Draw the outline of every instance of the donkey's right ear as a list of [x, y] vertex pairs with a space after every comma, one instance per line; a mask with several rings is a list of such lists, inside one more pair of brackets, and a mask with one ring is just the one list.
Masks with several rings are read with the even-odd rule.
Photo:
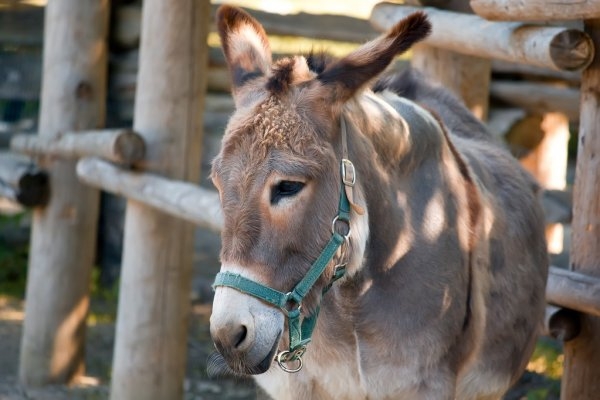
[[271, 52], [266, 34], [261, 24], [244, 11], [238, 8], [226, 5], [222, 5], [216, 12], [216, 22], [226, 60], [230, 71], [233, 96], [246, 83], [253, 79], [267, 74], [272, 63]]

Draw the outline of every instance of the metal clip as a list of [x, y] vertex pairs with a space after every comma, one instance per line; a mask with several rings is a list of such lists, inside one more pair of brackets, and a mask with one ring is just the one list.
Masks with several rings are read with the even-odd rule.
[[[282, 351], [277, 355], [276, 360], [278, 364], [282, 370], [288, 373], [294, 373], [298, 372], [302, 369], [303, 365], [302, 357], [307, 347], [303, 346], [293, 351]], [[297, 366], [294, 368], [289, 368], [285, 365], [292, 362], [297, 362]]]

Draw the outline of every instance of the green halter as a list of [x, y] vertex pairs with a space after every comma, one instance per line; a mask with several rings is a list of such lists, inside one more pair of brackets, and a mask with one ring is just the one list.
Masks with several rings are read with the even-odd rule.
[[[213, 287], [225, 286], [233, 288], [239, 291], [256, 297], [281, 309], [288, 318], [289, 344], [289, 349], [279, 352], [276, 359], [280, 367], [287, 372], [298, 372], [302, 367], [302, 357], [311, 338], [320, 310], [320, 306], [316, 307], [315, 311], [311, 316], [301, 317], [301, 302], [323, 273], [341, 246], [346, 242], [346, 247], [341, 249], [343, 254], [348, 248], [350, 232], [350, 214], [351, 204], [347, 192], [351, 194], [351, 189], [355, 181], [355, 171], [352, 162], [347, 159], [346, 130], [344, 118], [342, 116], [341, 121], [343, 156], [341, 163], [341, 188], [337, 215], [333, 220], [331, 229], [332, 235], [328, 243], [302, 280], [289, 293], [284, 293], [234, 273], [226, 272], [217, 273]], [[329, 284], [323, 289], [322, 294], [326, 293], [335, 281], [344, 275], [346, 263], [336, 265], [334, 275]], [[346, 224], [349, 231], [344, 235], [338, 233], [335, 228], [338, 222]], [[289, 368], [286, 363], [297, 362], [296, 368]], [[342, 253], [342, 260], [346, 258]]]

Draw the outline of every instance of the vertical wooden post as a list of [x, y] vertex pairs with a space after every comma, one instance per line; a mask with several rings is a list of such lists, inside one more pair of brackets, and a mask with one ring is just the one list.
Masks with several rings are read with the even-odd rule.
[[476, 117], [482, 120], [487, 120], [489, 100], [489, 90], [491, 75], [491, 60], [461, 54], [451, 51], [421, 44], [414, 47], [411, 64], [436, 82], [447, 88], [460, 98]]
[[[574, 197], [572, 231], [571, 266], [573, 270], [600, 277], [600, 95], [600, 54], [596, 52], [593, 62], [582, 74], [581, 93], [581, 110], [579, 135], [579, 142], [574, 190]], [[600, 325], [600, 318], [584, 315], [582, 319], [582, 332], [576, 339], [565, 343], [564, 348], [565, 358], [563, 380], [561, 388], [561, 398], [567, 400], [588, 400], [597, 399], [600, 392]], [[585, 30], [592, 38], [596, 49], [600, 49], [600, 19], [585, 20]]]
[[[127, 200], [124, 245], [111, 391], [111, 400], [182, 399], [187, 347], [187, 332], [193, 244], [193, 225], [132, 200]], [[170, 178], [195, 182], [199, 181], [202, 127], [202, 115], [207, 63], [207, 33], [209, 25], [210, 5], [208, 0], [145, 0], [143, 5], [140, 59], [134, 115], [134, 129], [143, 136], [147, 144], [146, 169]]]
[[[452, 51], [421, 44], [413, 47], [413, 55], [411, 61], [412, 66], [418, 69], [431, 79], [452, 91], [473, 113], [476, 117], [483, 121], [487, 120], [489, 104], [489, 91], [491, 75], [491, 60], [457, 53]], [[439, 6], [444, 9], [459, 12], [472, 13], [468, 0], [451, 0], [442, 2]], [[432, 1], [420, 1], [427, 6]]]
[[[51, 199], [47, 207], [34, 209], [26, 298], [26, 309], [21, 348], [19, 376], [22, 383], [30, 385], [71, 381], [84, 371], [85, 319], [88, 311], [90, 279], [95, 250], [99, 195], [98, 191], [79, 183], [76, 175], [74, 162], [55, 159], [41, 159], [39, 164], [50, 172]], [[106, 41], [108, 25], [109, 0], [53, 0], [48, 3], [45, 16], [43, 79], [41, 98], [40, 134], [51, 139], [62, 131], [101, 128], [105, 118], [107, 47]]]
[[[565, 189], [568, 156], [569, 124], [567, 116], [560, 112], [550, 112], [540, 116], [528, 117], [539, 124], [535, 127], [529, 126], [528, 129], [539, 130], [541, 141], [529, 154], [521, 159], [521, 163], [538, 181], [544, 189]], [[557, 254], [563, 252], [563, 224], [549, 224], [546, 228], [546, 236], [549, 253]], [[529, 131], [523, 133], [530, 137], [535, 132]]]

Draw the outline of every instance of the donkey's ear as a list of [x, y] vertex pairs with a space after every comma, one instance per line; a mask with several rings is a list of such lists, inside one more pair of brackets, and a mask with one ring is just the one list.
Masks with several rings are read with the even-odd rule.
[[248, 81], [266, 74], [272, 63], [270, 46], [264, 28], [252, 17], [241, 9], [226, 5], [222, 5], [216, 12], [216, 22], [226, 60], [231, 74], [232, 90], [233, 94]]
[[406, 51], [415, 43], [425, 38], [431, 31], [431, 25], [424, 12], [415, 12], [397, 23], [385, 34], [365, 44], [338, 61], [332, 64], [319, 74], [317, 79], [328, 89], [333, 101], [338, 103], [348, 100], [362, 87], [382, 72], [391, 62], [395, 56]]

